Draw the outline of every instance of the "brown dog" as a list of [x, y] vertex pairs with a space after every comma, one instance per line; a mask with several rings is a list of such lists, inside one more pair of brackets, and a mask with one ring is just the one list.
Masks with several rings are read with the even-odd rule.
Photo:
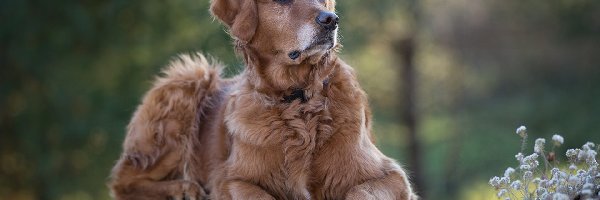
[[234, 79], [220, 79], [218, 65], [211, 64], [201, 55], [185, 55], [172, 62], [145, 97], [129, 124], [122, 157], [113, 169], [110, 186], [115, 199], [200, 199], [208, 197], [212, 199], [415, 199], [405, 173], [395, 162], [381, 153], [372, 142], [370, 128], [370, 112], [365, 93], [360, 89], [353, 70], [336, 56], [338, 17], [333, 13], [335, 0], [212, 0], [211, 13], [228, 27], [235, 40], [236, 49], [246, 63], [246, 70]]

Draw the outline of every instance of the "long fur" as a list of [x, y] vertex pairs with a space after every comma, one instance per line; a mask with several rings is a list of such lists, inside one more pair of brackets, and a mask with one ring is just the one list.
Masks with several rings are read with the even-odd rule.
[[[163, 72], [163, 76], [157, 78], [151, 90], [147, 92], [127, 128], [127, 134], [123, 146], [123, 152], [112, 173], [110, 185], [113, 197], [117, 199], [155, 199], [161, 196], [180, 196], [184, 193], [194, 193], [205, 195], [189, 170], [193, 166], [189, 163], [198, 159], [192, 154], [197, 145], [199, 126], [204, 123], [205, 113], [214, 108], [220, 93], [218, 82], [221, 68], [220, 64], [211, 64], [202, 54], [187, 54], [180, 56], [173, 60]], [[167, 179], [175, 179], [171, 181], [160, 182]]]
[[[129, 125], [121, 157], [113, 169], [109, 186], [115, 199], [185, 199], [370, 199], [417, 199], [403, 170], [396, 162], [382, 154], [373, 143], [371, 131], [371, 115], [366, 95], [360, 87], [353, 69], [336, 56], [335, 48], [308, 54], [296, 62], [289, 62], [289, 58], [272, 54], [271, 47], [289, 42], [278, 38], [268, 37], [269, 23], [255, 23], [269, 14], [255, 4], [253, 0], [213, 0], [211, 8], [213, 14], [232, 30], [231, 34], [236, 40], [236, 48], [245, 60], [246, 68], [243, 73], [232, 79], [220, 78], [220, 65], [211, 63], [201, 54], [183, 55], [173, 61], [156, 81], [136, 111]], [[293, 88], [303, 88], [307, 101], [294, 100], [290, 103], [281, 101]], [[308, 12], [318, 5], [297, 0], [290, 14]], [[333, 10], [334, 0], [327, 0], [325, 5], [317, 8]], [[307, 29], [304, 25], [291, 30]]]

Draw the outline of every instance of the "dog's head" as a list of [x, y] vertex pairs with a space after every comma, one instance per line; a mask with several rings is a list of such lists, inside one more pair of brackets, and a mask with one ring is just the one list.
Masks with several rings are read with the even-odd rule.
[[213, 15], [225, 24], [229, 29], [230, 35], [240, 44], [255, 51], [261, 57], [262, 65], [275, 65], [284, 66], [300, 64], [308, 58], [314, 59], [325, 54], [337, 45], [337, 37], [338, 17], [334, 12], [335, 0], [212, 0], [211, 11]]

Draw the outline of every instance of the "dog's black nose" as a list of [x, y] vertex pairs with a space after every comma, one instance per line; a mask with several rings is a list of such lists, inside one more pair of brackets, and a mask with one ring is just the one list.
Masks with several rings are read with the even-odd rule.
[[333, 30], [333, 29], [337, 28], [338, 23], [339, 21], [339, 17], [334, 13], [333, 12], [321, 11], [317, 17], [316, 20], [317, 23], [323, 27], [329, 30]]

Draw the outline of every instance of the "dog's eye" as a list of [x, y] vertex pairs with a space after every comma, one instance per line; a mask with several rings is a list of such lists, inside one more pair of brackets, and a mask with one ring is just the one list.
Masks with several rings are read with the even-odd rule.
[[279, 4], [288, 4], [292, 2], [294, 0], [272, 0], [275, 2]]

